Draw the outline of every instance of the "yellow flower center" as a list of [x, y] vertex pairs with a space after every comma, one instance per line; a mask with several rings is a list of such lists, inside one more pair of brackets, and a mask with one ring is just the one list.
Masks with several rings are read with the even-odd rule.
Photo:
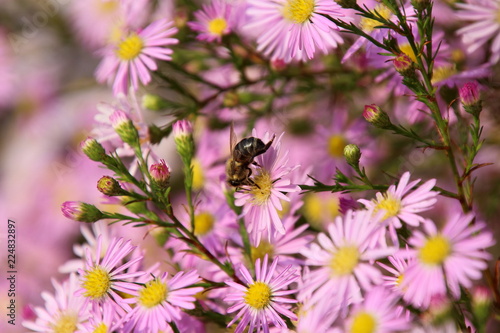
[[92, 299], [97, 300], [105, 296], [109, 290], [111, 286], [111, 278], [109, 274], [105, 269], [100, 266], [96, 266], [93, 270], [86, 272], [84, 278], [83, 287], [86, 291], [85, 290], [84, 296]]
[[139, 292], [138, 300], [141, 305], [147, 308], [151, 308], [156, 306], [162, 303], [167, 297], [168, 292], [168, 288], [166, 284], [159, 280], [155, 279], [147, 283]]
[[433, 72], [433, 76], [431, 82], [433, 85], [439, 82], [448, 78], [453, 75], [457, 73], [456, 67], [453, 65], [445, 65], [440, 67], [434, 68]]
[[195, 216], [194, 221], [194, 234], [197, 236], [202, 236], [208, 234], [213, 228], [215, 219], [214, 218], [212, 214], [205, 212], [199, 214]]
[[144, 42], [139, 35], [133, 33], [118, 44], [118, 47], [116, 51], [116, 54], [118, 58], [124, 61], [128, 61], [133, 60], [139, 56], [144, 47]]
[[401, 51], [409, 57], [415, 63], [417, 62], [417, 58], [414, 52], [409, 43], [405, 43], [399, 46], [399, 47]]
[[340, 135], [332, 135], [328, 140], [327, 146], [328, 152], [332, 157], [337, 158], [342, 158], [344, 155], [344, 148], [347, 144], [347, 143], [344, 137]]
[[108, 1], [98, 0], [98, 7], [101, 13], [106, 14], [112, 13], [118, 10], [119, 9], [119, 5], [118, 1]]
[[272, 180], [270, 174], [266, 170], [261, 170], [261, 173], [255, 176], [253, 179], [254, 183], [258, 186], [253, 186], [250, 191], [253, 197], [252, 199], [252, 203], [259, 206], [265, 204], [269, 199], [271, 195], [272, 185]]
[[[339, 214], [340, 204], [339, 198], [336, 196], [322, 197], [316, 193], [309, 193], [304, 196], [304, 204], [302, 208], [302, 213], [310, 225], [318, 229], [321, 229], [321, 224], [325, 218], [331, 219], [333, 220]], [[323, 214], [326, 210], [327, 214]]]
[[330, 263], [330, 268], [332, 269], [332, 273], [336, 276], [342, 276], [351, 274], [358, 263], [360, 254], [356, 246], [346, 246], [339, 248], [333, 256]]
[[353, 319], [351, 327], [349, 333], [373, 333], [377, 331], [377, 321], [375, 317], [371, 314], [363, 311], [356, 314]]
[[424, 245], [419, 251], [419, 257], [421, 261], [425, 264], [432, 266], [441, 265], [449, 255], [451, 252], [451, 245], [448, 239], [440, 235], [436, 235], [428, 239]]
[[254, 309], [261, 310], [268, 306], [270, 304], [271, 300], [272, 291], [270, 287], [266, 283], [258, 281], [251, 285], [249, 287], [244, 298], [245, 302]]
[[193, 159], [191, 163], [192, 170], [193, 174], [193, 188], [196, 192], [197, 191], [202, 189], [205, 183], [205, 176], [203, 171], [203, 167], [198, 159]]
[[374, 209], [375, 213], [382, 209], [386, 211], [386, 215], [385, 213], [383, 220], [391, 217], [397, 216], [400, 210], [401, 206], [401, 201], [388, 193], [384, 193], [383, 195], [383, 199], [379, 201], [375, 201], [376, 205]]
[[227, 21], [223, 18], [215, 18], [208, 23], [208, 30], [211, 34], [215, 35], [222, 36], [222, 35], [227, 27]]
[[312, 15], [314, 11], [315, 5], [315, 0], [288, 0], [284, 7], [284, 11], [283, 16], [287, 19], [297, 24], [301, 24], [309, 20]]
[[106, 325], [103, 323], [99, 323], [101, 324], [97, 325], [92, 333], [108, 333], [108, 329]]
[[[361, 29], [367, 33], [368, 33], [372, 32], [375, 28], [375, 27], [383, 25], [382, 24], [382, 23], [376, 20], [371, 19], [367, 18], [362, 18], [360, 22]], [[392, 16], [392, 13], [389, 8], [381, 4], [380, 4], [375, 7], [375, 8], [373, 12], [377, 11], [381, 16], [387, 20]]]
[[58, 319], [52, 326], [52, 332], [57, 333], [71, 333], [76, 332], [77, 328], [78, 318], [78, 316], [74, 314], [61, 314]]
[[269, 259], [272, 259], [274, 254], [274, 246], [267, 241], [262, 239], [259, 245], [259, 246], [251, 248], [251, 256], [252, 262], [254, 262], [258, 259], [259, 259], [263, 260], [266, 254], [268, 255]]

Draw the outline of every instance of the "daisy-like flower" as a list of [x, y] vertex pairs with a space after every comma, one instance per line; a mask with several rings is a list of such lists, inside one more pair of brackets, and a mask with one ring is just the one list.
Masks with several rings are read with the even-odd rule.
[[336, 18], [342, 17], [341, 8], [337, 3], [327, 0], [249, 0], [247, 12], [250, 21], [244, 28], [256, 34], [258, 47], [257, 49], [273, 59], [283, 59], [287, 62], [294, 60], [302, 60], [312, 59], [319, 48], [325, 54], [343, 41], [338, 32], [338, 27], [325, 16]]
[[405, 331], [410, 327], [408, 319], [401, 315], [401, 312], [397, 305], [398, 297], [383, 287], [378, 286], [372, 289], [368, 292], [363, 303], [356, 305], [350, 312], [350, 314], [346, 321], [345, 328], [345, 332], [358, 332], [385, 333]]
[[[241, 266], [240, 271], [246, 286], [230, 281], [224, 282], [229, 286], [237, 289], [237, 293], [232, 293], [226, 296], [225, 301], [236, 303], [226, 310], [229, 313], [239, 311], [235, 317], [228, 325], [228, 327], [241, 318], [234, 332], [236, 333], [245, 332], [269, 332], [269, 325], [271, 321], [276, 327], [287, 328], [285, 321], [280, 316], [280, 314], [285, 316], [291, 320], [297, 320], [296, 315], [281, 304], [291, 304], [298, 301], [283, 296], [289, 295], [296, 292], [296, 290], [281, 290], [299, 278], [290, 265], [277, 275], [276, 268], [279, 258], [275, 258], [269, 268], [268, 265], [268, 258], [266, 255], [263, 261], [257, 259], [255, 266], [255, 271], [256, 279], [254, 280], [246, 267]], [[249, 326], [248, 331], [244, 330]]]
[[491, 51], [490, 63], [497, 63], [500, 58], [500, 22], [498, 18], [500, 11], [500, 1], [496, 0], [466, 0], [465, 3], [457, 3], [458, 10], [456, 14], [458, 18], [472, 23], [458, 30], [457, 33], [462, 36], [462, 40], [467, 46], [467, 52], [471, 54], [491, 40], [490, 53]]
[[384, 219], [388, 225], [390, 234], [393, 242], [397, 243], [397, 237], [395, 229], [402, 228], [402, 221], [411, 226], [417, 227], [424, 220], [423, 216], [416, 214], [431, 209], [436, 201], [439, 193], [431, 190], [437, 182], [434, 178], [426, 182], [413, 191], [409, 192], [421, 181], [418, 179], [409, 183], [410, 176], [410, 172], [405, 172], [402, 176], [397, 186], [392, 184], [385, 193], [376, 193], [376, 199], [371, 201], [364, 199], [357, 200], [364, 205], [367, 209], [372, 209], [376, 212], [381, 210], [385, 211]]
[[74, 274], [70, 274], [69, 279], [61, 284], [54, 280], [51, 280], [55, 290], [55, 295], [43, 291], [41, 295], [45, 302], [45, 308], [39, 307], [35, 307], [34, 312], [37, 317], [35, 321], [25, 321], [21, 324], [27, 328], [36, 332], [74, 332], [82, 322], [86, 321], [88, 317], [87, 306], [83, 297], [76, 296], [75, 292], [78, 288], [78, 277]]
[[202, 10], [195, 11], [194, 15], [197, 21], [192, 22], [188, 22], [188, 27], [200, 33], [196, 38], [203, 41], [212, 42], [215, 40], [220, 43], [223, 35], [230, 33], [237, 22], [232, 14], [234, 8], [232, 4], [225, 0], [214, 0], [209, 4], [202, 5]]
[[[254, 161], [260, 166], [253, 170], [252, 179], [256, 186], [247, 187], [243, 190], [235, 193], [235, 204], [238, 206], [243, 206], [243, 213], [250, 234], [251, 232], [257, 246], [260, 241], [262, 232], [267, 230], [268, 236], [275, 232], [285, 234], [285, 229], [281, 220], [278, 214], [283, 208], [280, 200], [291, 201], [283, 192], [294, 192], [299, 191], [298, 185], [293, 185], [289, 179], [285, 177], [294, 169], [298, 167], [291, 168], [287, 166], [288, 158], [288, 152], [281, 154], [281, 137], [277, 138], [266, 152], [256, 157]], [[267, 131], [262, 139], [266, 143], [272, 139]], [[254, 129], [253, 137], [259, 137]]]
[[383, 225], [379, 222], [381, 214], [374, 214], [373, 210], [362, 210], [358, 211], [348, 211], [344, 217], [337, 217], [334, 222], [328, 226], [328, 234], [320, 233], [317, 239], [319, 244], [313, 243], [310, 248], [300, 251], [306, 258], [306, 265], [320, 267], [311, 272], [299, 294], [299, 299], [309, 299], [310, 304], [315, 304], [325, 297], [339, 297], [342, 304], [357, 303], [362, 300], [361, 289], [368, 290], [374, 285], [381, 282], [381, 273], [369, 262], [373, 260], [383, 258], [395, 252], [395, 248], [382, 246], [374, 236]]
[[482, 275], [481, 271], [488, 267], [487, 262], [492, 256], [483, 249], [496, 244], [491, 232], [485, 230], [486, 225], [480, 221], [471, 222], [475, 219], [473, 214], [464, 215], [457, 213], [447, 222], [442, 231], [439, 231], [433, 222], [427, 219], [423, 225], [425, 232], [414, 231], [409, 243], [412, 249], [402, 252], [402, 256], [414, 259], [407, 268], [402, 283], [402, 288], [406, 290], [405, 300], [418, 307], [427, 308], [433, 295], [440, 294], [446, 294], [448, 289], [456, 299], [460, 296], [460, 287], [470, 288], [473, 280], [479, 279]]
[[139, 84], [139, 80], [146, 85], [151, 81], [151, 76], [149, 72], [157, 70], [157, 65], [153, 59], [158, 59], [167, 61], [172, 59], [170, 55], [174, 52], [166, 46], [178, 43], [178, 40], [170, 37], [177, 32], [177, 28], [173, 27], [173, 23], [165, 19], [161, 19], [154, 22], [139, 32], [132, 32], [123, 36], [117, 44], [110, 46], [104, 50], [104, 58], [96, 70], [96, 77], [98, 82], [113, 82], [113, 91], [115, 95], [122, 93], [126, 93], [130, 84], [133, 89], [137, 90]]
[[388, 276], [385, 275], [381, 278], [385, 281], [383, 285], [393, 291], [398, 293], [403, 296], [406, 290], [402, 288], [402, 282], [404, 278], [404, 274], [411, 261], [409, 261], [396, 255], [388, 257], [389, 262], [394, 266], [392, 267], [380, 262], [376, 263], [393, 275], [392, 276]]
[[157, 332], [169, 329], [169, 322], [181, 319], [181, 308], [186, 309], [194, 309], [195, 294], [202, 291], [203, 287], [198, 287], [186, 288], [201, 281], [195, 270], [187, 273], [183, 272], [178, 273], [170, 279], [168, 279], [168, 274], [164, 273], [142, 285], [136, 285], [135, 290], [131, 294], [135, 296], [133, 300], [136, 303], [134, 309], [128, 313], [125, 319], [124, 332]]
[[[78, 270], [80, 277], [81, 287], [75, 294], [84, 296], [87, 301], [94, 305], [99, 305], [104, 307], [112, 307], [123, 314], [122, 308], [128, 311], [130, 308], [119, 293], [130, 293], [134, 288], [134, 284], [126, 280], [143, 275], [145, 273], [141, 271], [128, 272], [126, 270], [142, 259], [142, 256], [137, 256], [123, 264], [122, 263], [126, 256], [132, 252], [136, 247], [132, 245], [130, 240], [125, 242], [123, 238], [114, 238], [111, 242], [103, 258], [100, 256], [103, 238], [99, 237], [96, 252], [92, 254], [89, 248], [86, 249], [85, 258], [86, 260], [84, 268]], [[116, 307], [116, 303], [120, 307]]]
[[79, 330], [79, 332], [84, 333], [94, 333], [101, 332], [105, 333], [110, 332], [116, 332], [122, 324], [120, 318], [118, 318], [116, 311], [114, 311], [109, 307], [105, 307], [103, 310], [96, 306], [93, 306], [89, 313], [90, 314], [88, 322], [84, 323], [82, 329]]

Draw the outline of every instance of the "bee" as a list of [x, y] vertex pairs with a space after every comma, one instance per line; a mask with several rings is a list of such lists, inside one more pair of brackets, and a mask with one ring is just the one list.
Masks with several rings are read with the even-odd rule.
[[230, 134], [230, 139], [231, 157], [227, 160], [226, 169], [227, 179], [229, 184], [234, 187], [239, 187], [243, 185], [252, 186], [258, 186], [250, 177], [252, 173], [252, 169], [248, 166], [251, 164], [259, 166], [254, 160], [255, 157], [264, 153], [269, 149], [275, 138], [275, 134], [267, 144], [264, 144], [262, 140], [254, 137], [244, 138], [236, 144], [236, 135], [232, 124], [231, 123]]

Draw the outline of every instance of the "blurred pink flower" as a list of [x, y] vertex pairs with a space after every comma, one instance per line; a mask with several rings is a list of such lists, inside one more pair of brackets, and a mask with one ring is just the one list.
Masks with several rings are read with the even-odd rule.
[[197, 39], [204, 41], [211, 42], [216, 41], [220, 43], [223, 35], [230, 33], [233, 29], [237, 21], [234, 11], [235, 9], [234, 3], [226, 0], [213, 0], [211, 3], [202, 5], [202, 9], [195, 12], [194, 15], [197, 21], [188, 22], [188, 26], [199, 33]]
[[146, 86], [151, 80], [151, 76], [149, 72], [157, 70], [157, 65], [153, 59], [158, 59], [167, 61], [172, 59], [170, 55], [174, 52], [166, 46], [178, 43], [178, 40], [170, 37], [177, 32], [177, 28], [173, 27], [173, 23], [163, 18], [152, 23], [141, 31], [136, 32], [132, 32], [127, 35], [122, 37], [118, 43], [110, 45], [103, 50], [103, 58], [96, 71], [96, 77], [98, 82], [103, 82], [107, 81], [113, 83], [113, 91], [115, 95], [128, 92], [129, 85], [136, 91], [139, 85], [139, 80]]

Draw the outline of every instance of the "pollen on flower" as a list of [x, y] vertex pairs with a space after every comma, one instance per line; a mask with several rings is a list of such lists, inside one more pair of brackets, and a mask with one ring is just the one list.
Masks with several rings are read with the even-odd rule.
[[111, 279], [109, 273], [103, 268], [98, 266], [93, 269], [87, 272], [84, 277], [83, 287], [86, 291], [85, 290], [84, 296], [96, 300], [101, 298], [106, 295], [106, 294], [110, 288], [111, 283]]
[[218, 18], [212, 19], [208, 24], [208, 31], [212, 34], [220, 36], [223, 35], [223, 34], [226, 29], [228, 25], [226, 20], [223, 18]]
[[103, 13], [112, 13], [119, 9], [119, 5], [118, 1], [114, 1], [112, 0], [110, 1], [98, 1], [99, 10]]
[[288, 0], [284, 8], [284, 17], [297, 24], [301, 24], [309, 20], [312, 15], [314, 11], [315, 5], [315, 0]]
[[108, 328], [104, 323], [100, 323], [100, 324], [96, 326], [93, 332], [94, 333], [106, 333], [108, 332]]
[[147, 283], [139, 292], [139, 296], [138, 300], [141, 305], [147, 308], [151, 308], [157, 306], [167, 298], [168, 290], [167, 285], [160, 280], [156, 279]]
[[432, 84], [435, 84], [450, 77], [451, 76], [457, 73], [457, 71], [455, 65], [447, 64], [449, 65], [446, 65], [434, 68], [433, 73], [433, 75], [431, 81]]
[[254, 263], [257, 259], [259, 259], [263, 260], [266, 254], [267, 254], [269, 258], [273, 258], [274, 256], [274, 246], [267, 241], [262, 239], [257, 247], [251, 247], [251, 258]]
[[272, 181], [270, 173], [264, 170], [261, 170], [260, 174], [256, 175], [253, 179], [254, 183], [258, 186], [253, 186], [250, 192], [252, 195], [252, 203], [259, 206], [267, 203], [271, 195], [272, 185]]
[[425, 264], [432, 265], [438, 265], [442, 264], [451, 252], [451, 245], [448, 239], [440, 235], [436, 235], [436, 236], [429, 238], [419, 252], [419, 257], [421, 261]]
[[330, 263], [330, 268], [332, 269], [332, 273], [336, 276], [340, 276], [347, 275], [351, 274], [358, 263], [360, 254], [356, 246], [345, 246], [340, 248], [333, 256]]
[[207, 212], [203, 212], [195, 216], [194, 221], [194, 234], [197, 236], [202, 236], [207, 234], [212, 230], [214, 225], [215, 219], [213, 215]]
[[126, 39], [119, 43], [116, 52], [118, 58], [125, 61], [129, 61], [137, 58], [142, 51], [144, 46], [144, 42], [140, 36], [135, 33], [133, 33], [126, 38]]
[[245, 302], [251, 307], [257, 310], [261, 310], [268, 306], [271, 300], [272, 291], [268, 284], [259, 281], [249, 286], [249, 287], [244, 298]]
[[417, 58], [414, 52], [409, 43], [405, 43], [401, 45], [399, 45], [400, 50], [409, 57], [410, 57], [412, 61], [416, 63], [417, 62]]
[[193, 174], [193, 189], [197, 191], [198, 190], [202, 189], [205, 183], [205, 178], [202, 166], [199, 160], [195, 158], [193, 160], [192, 158], [191, 166]]
[[351, 328], [349, 332], [352, 333], [372, 333], [377, 331], [377, 321], [375, 317], [371, 314], [363, 311], [355, 315], [352, 322]]
[[401, 208], [401, 201], [398, 199], [387, 193], [384, 193], [383, 196], [385, 198], [379, 201], [375, 201], [376, 205], [374, 209], [374, 213], [375, 213], [382, 209], [386, 211], [386, 214], [384, 215], [384, 219], [391, 217], [397, 216]]
[[[372, 32], [375, 28], [375, 27], [383, 25], [382, 24], [382, 23], [376, 20], [367, 18], [362, 18], [360, 22], [361, 29], [366, 32], [368, 33]], [[381, 4], [378, 4], [373, 11], [374, 12], [376, 11], [381, 16], [387, 20], [392, 16], [392, 13], [389, 8]]]
[[344, 155], [344, 148], [347, 144], [347, 143], [344, 137], [340, 135], [332, 135], [328, 140], [327, 146], [328, 152], [332, 157], [337, 158], [342, 158]]
[[71, 333], [76, 331], [77, 327], [78, 320], [78, 316], [75, 314], [61, 314], [58, 319], [52, 326], [53, 332], [60, 333]]

